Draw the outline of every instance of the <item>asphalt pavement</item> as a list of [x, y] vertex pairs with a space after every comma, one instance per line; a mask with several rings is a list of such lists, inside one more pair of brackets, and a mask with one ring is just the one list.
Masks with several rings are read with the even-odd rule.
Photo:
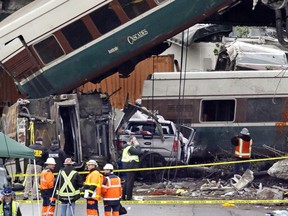
[[[189, 204], [183, 205], [171, 205], [131, 204], [123, 202], [123, 206], [127, 209], [127, 216], [148, 216], [162, 215], [169, 216], [182, 216], [186, 215], [193, 216], [239, 216], [243, 215], [248, 216], [264, 216], [265, 214], [274, 210], [285, 209], [283, 206], [277, 206], [257, 205], [242, 205], [228, 206], [224, 206], [220, 204], [208, 205], [193, 205]], [[38, 207], [36, 203], [20, 203], [20, 206], [23, 216], [40, 216]], [[82, 204], [76, 204], [76, 209], [75, 216], [86, 216], [86, 206], [83, 201]], [[100, 216], [104, 216], [103, 208], [104, 208], [102, 203], [99, 203]], [[60, 215], [60, 204], [58, 204], [54, 215]], [[41, 210], [41, 203], [40, 208]]]

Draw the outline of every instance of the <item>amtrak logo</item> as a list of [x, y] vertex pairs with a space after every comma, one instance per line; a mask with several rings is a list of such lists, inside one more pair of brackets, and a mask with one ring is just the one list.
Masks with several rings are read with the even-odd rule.
[[128, 36], [127, 39], [128, 43], [132, 45], [133, 43], [134, 45], [134, 42], [144, 37], [149, 34], [147, 30], [145, 29], [144, 29], [139, 32], [131, 36]]

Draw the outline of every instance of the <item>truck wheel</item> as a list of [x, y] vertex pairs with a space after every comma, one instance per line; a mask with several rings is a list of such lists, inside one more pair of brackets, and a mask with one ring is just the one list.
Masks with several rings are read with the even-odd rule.
[[[141, 169], [142, 168], [161, 167], [165, 166], [165, 160], [163, 156], [157, 153], [149, 152], [141, 156], [139, 165]], [[139, 173], [139, 177], [142, 179], [146, 181], [157, 182], [161, 181], [162, 179], [163, 170], [149, 170], [145, 171], [140, 171]]]

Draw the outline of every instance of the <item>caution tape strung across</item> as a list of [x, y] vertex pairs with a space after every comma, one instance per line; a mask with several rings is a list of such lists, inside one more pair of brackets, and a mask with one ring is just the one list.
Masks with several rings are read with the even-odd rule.
[[[198, 164], [180, 165], [172, 166], [156, 167], [142, 168], [132, 169], [128, 169], [114, 170], [114, 172], [124, 172], [147, 171], [156, 170], [175, 169], [189, 168], [196, 167], [204, 167], [211, 166], [228, 165], [240, 163], [250, 162], [248, 163], [259, 162], [270, 161], [277, 160], [288, 159], [288, 156], [283, 156], [281, 157], [264, 158], [260, 159], [253, 159], [237, 161], [219, 162], [208, 163]], [[11, 177], [19, 177], [30, 176], [34, 176], [34, 174], [12, 174]], [[79, 172], [79, 174], [88, 174], [88, 171], [82, 171], [84, 172]], [[59, 173], [55, 173], [56, 176]]]
[[[130, 201], [121, 201], [122, 204], [139, 205], [191, 205], [201, 205], [205, 204], [209, 205], [222, 204], [228, 203], [233, 204], [281, 204], [288, 203], [288, 200], [134, 200]], [[36, 204], [39, 202], [36, 200], [17, 200], [17, 202], [25, 204]], [[81, 199], [81, 200], [76, 201], [76, 204], [86, 204], [86, 200]], [[56, 202], [59, 204], [62, 202], [58, 201]], [[40, 200], [39, 203], [42, 203], [42, 200]], [[101, 204], [104, 201], [100, 201]]]

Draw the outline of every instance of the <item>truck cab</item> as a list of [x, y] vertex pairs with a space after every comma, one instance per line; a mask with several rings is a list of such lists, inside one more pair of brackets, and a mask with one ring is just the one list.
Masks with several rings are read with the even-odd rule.
[[[185, 133], [181, 133], [182, 128], [181, 126], [179, 131], [173, 121], [165, 120], [162, 116], [158, 115], [153, 115], [146, 109], [132, 105], [128, 108], [124, 109], [125, 116], [129, 112], [131, 117], [127, 119], [123, 122], [120, 130], [118, 130], [118, 136], [117, 145], [119, 151], [122, 147], [126, 145], [130, 136], [133, 135], [135, 136], [140, 144], [141, 149], [143, 153], [140, 163], [144, 160], [147, 154], [151, 159], [151, 155], [157, 156], [160, 165], [167, 164], [164, 162], [181, 162], [185, 164], [189, 163], [190, 158], [187, 157], [188, 153], [193, 151], [193, 150], [195, 130], [191, 128], [185, 126]], [[134, 109], [130, 108], [132, 107], [136, 108]], [[133, 114], [131, 116], [131, 110]]]
[[[160, 130], [157, 126], [154, 119], [149, 118], [146, 114], [141, 114], [138, 110], [138, 112], [134, 114], [127, 124], [126, 128], [120, 133], [118, 141], [124, 145], [127, 143], [129, 136], [134, 135], [137, 139], [140, 144], [141, 149], [144, 153], [153, 151], [158, 153], [167, 161], [173, 161], [180, 160], [181, 154], [181, 141], [178, 139], [177, 132], [175, 125], [173, 122], [165, 120], [162, 118], [158, 121], [161, 127]], [[161, 133], [161, 129], [163, 133], [163, 139]]]

